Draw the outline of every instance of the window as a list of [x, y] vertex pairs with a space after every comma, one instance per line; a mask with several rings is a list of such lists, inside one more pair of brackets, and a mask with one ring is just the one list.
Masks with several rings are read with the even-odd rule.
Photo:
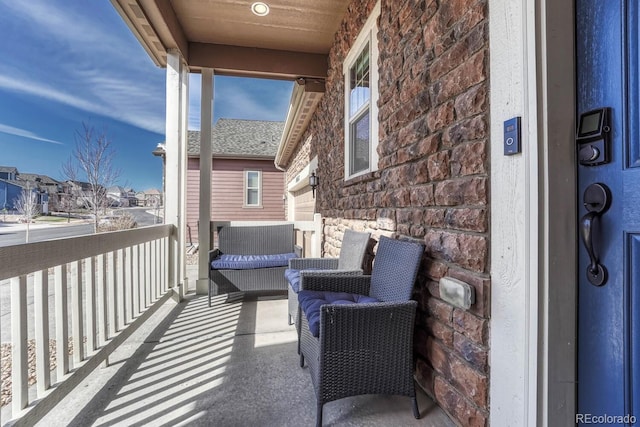
[[377, 169], [378, 157], [377, 153], [378, 135], [378, 111], [377, 107], [378, 95], [378, 68], [377, 20], [380, 13], [380, 4], [378, 2], [346, 58], [343, 68], [345, 83], [345, 178], [348, 179]]
[[245, 207], [261, 207], [261, 171], [257, 171], [245, 170], [245, 190], [244, 203]]

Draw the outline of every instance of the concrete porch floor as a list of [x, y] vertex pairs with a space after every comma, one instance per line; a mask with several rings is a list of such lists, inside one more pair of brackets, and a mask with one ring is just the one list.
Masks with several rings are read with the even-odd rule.
[[[145, 325], [111, 356], [109, 366], [98, 369], [41, 421], [42, 426], [176, 426], [180, 425], [225, 426], [315, 426], [315, 397], [308, 369], [299, 367], [295, 328], [287, 324], [287, 297], [225, 302], [225, 298], [216, 298], [214, 306], [209, 309], [206, 296], [189, 295], [181, 304], [169, 302], [159, 309]], [[405, 397], [367, 395], [344, 399], [326, 404], [324, 408], [324, 425], [347, 426], [455, 426], [432, 400], [418, 389], [418, 399], [422, 419], [414, 420], [409, 399]]]

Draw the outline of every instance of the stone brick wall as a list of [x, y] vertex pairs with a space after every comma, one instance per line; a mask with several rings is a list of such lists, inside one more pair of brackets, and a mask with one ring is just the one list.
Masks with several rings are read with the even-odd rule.
[[291, 182], [307, 165], [312, 160], [311, 151], [311, 145], [313, 138], [305, 137], [295, 150], [285, 173], [285, 183]]
[[[314, 137], [310, 147], [301, 147], [293, 164], [300, 164], [301, 157], [318, 155], [320, 184], [316, 194], [319, 211], [325, 219], [324, 250], [326, 256], [337, 256], [344, 228], [371, 231], [376, 237], [382, 234], [423, 241], [426, 249], [415, 296], [419, 303], [415, 345], [417, 363], [416, 376], [421, 386], [461, 425], [483, 426], [488, 424], [488, 396], [489, 376], [488, 355], [489, 313], [489, 257], [488, 54], [488, 16], [486, 0], [381, 0], [381, 15], [379, 21], [379, 162], [377, 171], [344, 182], [344, 90], [342, 62], [375, 4], [375, 0], [352, 0], [330, 53], [325, 95], [303, 138]], [[440, 299], [437, 280], [446, 275], [460, 279], [475, 287], [477, 301], [469, 311], [454, 308]], [[295, 176], [298, 166], [291, 169], [291, 176]]]

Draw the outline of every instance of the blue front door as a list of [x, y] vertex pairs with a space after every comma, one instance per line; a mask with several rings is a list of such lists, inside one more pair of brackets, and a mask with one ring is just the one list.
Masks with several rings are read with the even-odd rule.
[[[640, 141], [639, 30], [640, 13], [637, 0], [576, 0], [576, 38], [577, 114], [608, 107], [610, 112], [609, 132], [611, 145], [607, 154], [609, 163], [578, 166], [578, 225], [593, 247], [592, 257], [581, 240], [579, 249], [578, 288], [578, 425], [640, 425]], [[609, 188], [610, 206], [602, 215], [587, 215], [590, 210], [596, 210], [592, 193], [583, 201], [586, 188], [595, 183], [601, 184], [594, 192]], [[600, 151], [577, 152], [577, 157], [597, 156]], [[584, 127], [587, 134], [597, 122], [585, 120]], [[598, 276], [601, 265], [604, 276], [590, 280], [589, 275]]]

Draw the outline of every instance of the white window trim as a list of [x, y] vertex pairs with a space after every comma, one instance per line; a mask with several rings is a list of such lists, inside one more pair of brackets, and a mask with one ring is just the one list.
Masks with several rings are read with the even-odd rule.
[[[262, 193], [263, 183], [262, 176], [263, 178], [262, 170], [250, 169], [244, 169], [243, 196], [243, 208], [262, 208]], [[248, 190], [250, 189], [248, 186], [248, 175], [253, 172], [258, 173], [258, 178], [259, 182], [258, 187], [258, 204], [248, 204]]]
[[[378, 89], [379, 76], [378, 69], [378, 61], [379, 55], [377, 34], [378, 30], [377, 22], [380, 15], [380, 0], [374, 7], [369, 17], [351, 48], [343, 63], [344, 92], [344, 145], [345, 161], [344, 168], [346, 180], [378, 170], [378, 163], [379, 157], [377, 151], [379, 139], [378, 132], [379, 128], [378, 117], [378, 108], [377, 104], [379, 96]], [[370, 98], [369, 105], [370, 137], [369, 168], [350, 175], [350, 113], [350, 69], [367, 43], [369, 43], [370, 53]]]

